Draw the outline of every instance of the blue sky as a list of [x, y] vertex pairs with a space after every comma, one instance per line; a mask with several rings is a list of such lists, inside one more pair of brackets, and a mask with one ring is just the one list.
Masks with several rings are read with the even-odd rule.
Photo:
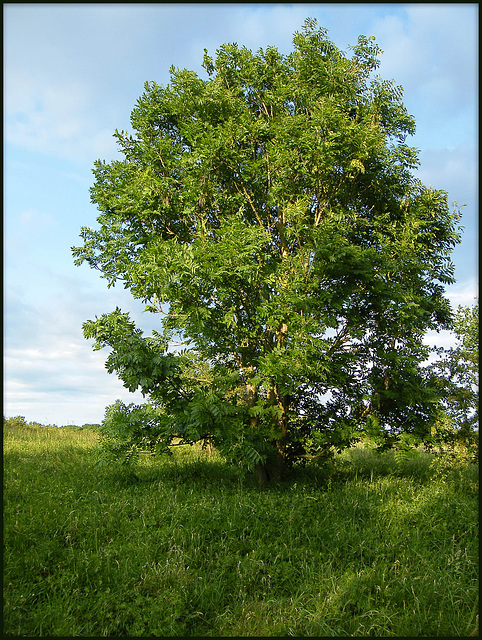
[[[82, 335], [81, 323], [120, 306], [148, 333], [157, 326], [158, 318], [143, 312], [143, 306], [121, 288], [108, 289], [96, 271], [73, 265], [70, 247], [80, 244], [80, 226], [96, 226], [97, 211], [89, 197], [94, 160], [118, 158], [113, 135], [114, 129], [130, 130], [129, 116], [147, 81], [168, 84], [170, 65], [200, 72], [204, 47], [212, 55], [223, 42], [237, 42], [254, 50], [274, 44], [283, 53], [291, 52], [293, 31], [300, 29], [306, 16], [316, 18], [339, 48], [346, 50], [357, 42], [358, 35], [374, 36], [384, 52], [378, 73], [404, 87], [404, 103], [417, 122], [417, 131], [410, 144], [420, 149], [421, 166], [418, 175], [426, 184], [448, 191], [450, 202], [467, 203], [462, 213], [465, 230], [462, 244], [454, 251], [457, 283], [446, 291], [453, 305], [474, 304], [478, 291], [477, 111], [478, 81], [478, 4], [413, 3], [259, 4], [73, 4], [4, 4], [4, 416], [21, 415], [32, 421], [61, 425], [101, 422], [105, 406], [118, 399], [138, 402], [143, 396], [128, 393], [117, 379], [104, 371], [105, 351], [94, 352]], [[449, 344], [450, 335], [428, 335], [430, 344]]]

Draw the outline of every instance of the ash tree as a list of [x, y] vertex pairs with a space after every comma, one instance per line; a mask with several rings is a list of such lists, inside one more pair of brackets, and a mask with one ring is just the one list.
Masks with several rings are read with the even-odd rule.
[[[168, 86], [148, 82], [131, 115], [132, 132], [114, 132], [124, 159], [108, 163], [96, 161], [91, 196], [100, 211], [97, 229], [81, 228], [82, 247], [72, 248], [76, 265], [85, 262], [102, 273], [109, 287], [120, 282], [153, 313], [159, 314], [159, 330], [147, 338], [120, 309], [84, 323], [84, 336], [95, 340], [94, 349], [110, 347], [106, 368], [116, 373], [130, 391], [140, 389], [149, 400], [143, 405], [117, 403], [107, 408], [102, 427], [107, 447], [128, 459], [142, 448], [166, 453], [174, 443], [209, 441], [228, 459], [257, 470], [260, 481], [279, 476], [293, 461], [305, 461], [346, 446], [366, 430], [391, 441], [404, 431], [423, 437], [429, 429], [438, 397], [422, 365], [428, 354], [422, 342], [426, 331], [451, 326], [451, 309], [444, 295], [444, 285], [454, 282], [450, 253], [459, 240], [459, 210], [449, 210], [446, 192], [425, 187], [412, 173], [418, 165], [417, 150], [405, 144], [416, 125], [402, 103], [402, 88], [375, 75], [380, 51], [373, 38], [361, 37], [348, 55], [337, 48], [314, 20], [308, 18], [293, 38], [293, 51], [285, 56], [272, 46], [254, 53], [233, 43], [220, 46], [214, 59], [204, 52], [205, 79], [190, 71], [171, 68]], [[173, 350], [172, 340], [183, 343]]]

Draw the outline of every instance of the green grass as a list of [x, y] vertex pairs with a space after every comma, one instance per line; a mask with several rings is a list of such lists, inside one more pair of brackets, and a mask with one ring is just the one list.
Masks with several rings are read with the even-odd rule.
[[379, 456], [361, 446], [339, 455], [335, 471], [316, 466], [299, 470], [289, 479], [259, 491], [251, 478], [243, 479], [232, 467], [196, 448], [180, 447], [170, 459], [141, 458], [134, 472], [95, 468], [97, 435], [88, 429], [40, 427], [7, 421], [4, 428], [4, 635], [9, 636], [393, 636], [468, 636], [477, 634], [478, 607], [478, 469], [474, 466], [435, 476], [430, 467], [432, 457], [424, 453], [402, 456], [392, 452]]

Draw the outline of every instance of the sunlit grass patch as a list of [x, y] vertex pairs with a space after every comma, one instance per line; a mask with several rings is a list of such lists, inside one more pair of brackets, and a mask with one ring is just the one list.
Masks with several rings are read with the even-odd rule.
[[81, 429], [74, 431], [40, 427], [21, 430], [19, 437], [6, 430], [4, 444], [4, 634], [26, 636], [280, 636], [328, 636], [351, 635], [386, 636], [468, 636], [476, 630], [478, 607], [477, 479], [469, 469], [457, 476], [426, 473], [426, 464], [408, 472], [389, 455], [357, 450], [339, 455], [334, 473], [315, 467], [295, 470], [291, 478], [260, 491], [253, 480], [242, 476], [219, 457], [196, 447], [175, 447], [171, 458], [140, 457], [134, 469], [96, 468], [96, 434]]

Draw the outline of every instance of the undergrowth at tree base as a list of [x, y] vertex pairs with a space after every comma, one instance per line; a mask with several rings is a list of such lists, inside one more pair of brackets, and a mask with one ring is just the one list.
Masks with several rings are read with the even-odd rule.
[[335, 457], [335, 463], [294, 469], [289, 478], [259, 490], [254, 480], [200, 447], [178, 447], [168, 459], [142, 455], [133, 469], [96, 468], [97, 435], [91, 428], [52, 428], [13, 419], [4, 422], [4, 636], [122, 637], [163, 636], [317, 636], [454, 637], [478, 635], [478, 466], [465, 462], [456, 462], [419, 450], [402, 454], [393, 450], [380, 454], [361, 444]]

